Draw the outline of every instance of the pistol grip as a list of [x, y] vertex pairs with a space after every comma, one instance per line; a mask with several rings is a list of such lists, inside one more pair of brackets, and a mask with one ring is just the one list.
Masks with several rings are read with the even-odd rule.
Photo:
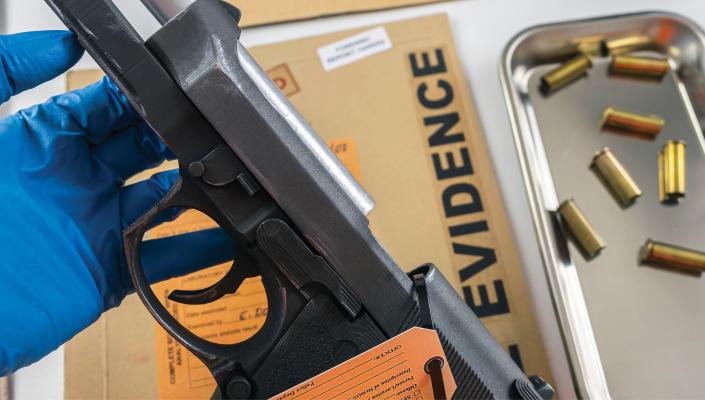
[[460, 399], [503, 399], [548, 400], [553, 396], [553, 390], [549, 385], [542, 381], [543, 386], [529, 380], [508, 354], [457, 294], [445, 277], [433, 265], [425, 265], [409, 273], [410, 277], [419, 274], [424, 274], [433, 324], [438, 333], [452, 372], [456, 380], [458, 386], [453, 398]]

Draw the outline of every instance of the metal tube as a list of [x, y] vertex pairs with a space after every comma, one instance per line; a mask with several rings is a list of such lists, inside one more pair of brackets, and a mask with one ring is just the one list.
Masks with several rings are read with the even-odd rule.
[[662, 148], [664, 168], [664, 188], [666, 195], [673, 196], [677, 193], [678, 173], [677, 166], [678, 162], [676, 154], [676, 147], [673, 142], [668, 141]]
[[681, 140], [669, 141], [666, 145], [674, 148], [673, 155], [675, 164], [673, 170], [675, 177], [675, 188], [673, 195], [680, 197], [684, 197], [686, 192], [686, 177], [685, 142]]
[[594, 155], [591, 166], [599, 174], [618, 200], [622, 207], [626, 207], [633, 203], [643, 193], [626, 170], [610, 150], [606, 147]]
[[579, 54], [543, 76], [541, 78], [540, 88], [544, 94], [549, 94], [573, 82], [586, 74], [588, 69], [593, 65], [589, 57], [583, 54]]
[[600, 51], [601, 44], [604, 39], [602, 35], [593, 35], [595, 36], [583, 37], [572, 40], [572, 42], [576, 47], [577, 51], [588, 56], [599, 56], [601, 53], [601, 49]]
[[603, 56], [612, 55], [617, 55], [653, 47], [654, 43], [650, 37], [643, 35], [634, 35], [625, 37], [609, 39], [610, 40], [603, 40], [600, 47]]
[[269, 102], [289, 124], [300, 141], [304, 143], [309, 150], [325, 167], [325, 173], [331, 175], [343, 190], [346, 196], [359, 210], [366, 217], [375, 205], [374, 200], [361, 186], [342, 163], [331, 151], [321, 138], [311, 127], [259, 66], [242, 44], [238, 42], [237, 48], [240, 64], [264, 96]]
[[683, 269], [691, 271], [701, 272], [705, 271], [705, 253], [700, 251], [693, 250], [648, 239], [640, 251], [639, 258], [641, 263], [660, 266]]
[[685, 196], [686, 190], [686, 175], [685, 142], [681, 140], [669, 140], [664, 145], [659, 155], [659, 177], [660, 197], [662, 202], [673, 202]]
[[163, 25], [173, 17], [185, 9], [196, 0], [141, 0], [146, 7], [159, 22]]
[[636, 133], [645, 135], [652, 139], [660, 133], [665, 123], [663, 118], [653, 115], [644, 115], [615, 109], [609, 106], [604, 112], [601, 123], [602, 129], [609, 128], [629, 133]]
[[621, 75], [626, 75], [634, 77], [651, 78], [661, 79], [669, 70], [670, 66], [668, 60], [621, 55], [613, 56], [610, 71], [612, 74]]
[[664, 161], [663, 152], [659, 151], [658, 154], [658, 175], [659, 183], [658, 187], [659, 193], [659, 201], [662, 203], [673, 203], [675, 199], [677, 203], [677, 199], [670, 198], [672, 197], [666, 195], [665, 180]]
[[563, 202], [558, 209], [558, 212], [564, 225], [568, 230], [575, 241], [579, 248], [588, 259], [596, 257], [606, 246], [603, 240], [590, 224], [573, 199], [570, 199]]

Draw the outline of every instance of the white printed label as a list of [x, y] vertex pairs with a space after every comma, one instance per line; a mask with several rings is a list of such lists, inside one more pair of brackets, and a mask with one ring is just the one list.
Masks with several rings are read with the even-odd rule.
[[352, 63], [392, 48], [391, 42], [384, 27], [379, 27], [319, 48], [318, 51], [319, 57], [326, 72]]

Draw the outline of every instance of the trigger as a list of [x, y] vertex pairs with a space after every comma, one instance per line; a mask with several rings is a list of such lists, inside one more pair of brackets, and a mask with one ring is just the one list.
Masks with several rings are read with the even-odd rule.
[[170, 293], [168, 297], [169, 300], [179, 303], [191, 305], [205, 304], [213, 302], [227, 295], [236, 293], [239, 288], [245, 279], [257, 275], [246, 269], [233, 266], [223, 278], [212, 286], [203, 289], [195, 290], [175, 290]]

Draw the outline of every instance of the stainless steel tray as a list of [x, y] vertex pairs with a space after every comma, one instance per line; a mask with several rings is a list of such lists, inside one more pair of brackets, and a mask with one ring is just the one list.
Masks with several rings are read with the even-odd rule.
[[[705, 278], [638, 265], [638, 252], [647, 237], [705, 251], [705, 146], [702, 126], [705, 119], [705, 38], [697, 26], [681, 16], [654, 12], [571, 22], [537, 27], [519, 34], [506, 48], [501, 65], [501, 75], [546, 274], [572, 368], [577, 394], [585, 398], [705, 398], [702, 386], [705, 370]], [[659, 83], [617, 79], [608, 75], [609, 58], [596, 57], [588, 76], [547, 97], [538, 90], [540, 75], [566, 58], [551, 52], [572, 39], [597, 35], [619, 37], [643, 33], [660, 43], [659, 52], [669, 57], [677, 68]], [[659, 203], [657, 152], [667, 139], [684, 139], [687, 143], [687, 197], [677, 206], [667, 207]], [[643, 190], [643, 195], [629, 208], [621, 209], [589, 167], [593, 153], [608, 145]], [[608, 245], [599, 257], [587, 262], [572, 243], [568, 245], [555, 213], [560, 202], [572, 196]], [[667, 119], [663, 132], [652, 142], [601, 132], [598, 126], [603, 110], [609, 105], [627, 110], [657, 114]]]

